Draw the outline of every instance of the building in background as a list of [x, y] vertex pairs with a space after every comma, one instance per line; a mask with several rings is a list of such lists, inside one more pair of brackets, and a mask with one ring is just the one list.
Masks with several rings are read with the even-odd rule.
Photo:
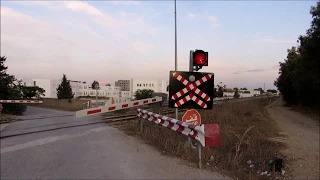
[[168, 81], [164, 80], [149, 80], [135, 79], [131, 79], [130, 86], [131, 87], [130, 89], [131, 97], [134, 98], [134, 93], [139, 89], [150, 89], [154, 91], [155, 92], [160, 93], [164, 93], [168, 94], [167, 87], [169, 85]]
[[117, 80], [119, 81], [115, 81], [115, 85], [116, 87], [120, 87], [121, 89], [121, 91], [130, 91], [130, 80]]
[[[108, 99], [112, 99], [115, 103], [124, 102], [131, 100], [130, 95], [130, 91], [121, 91], [120, 87], [110, 86], [100, 86], [99, 90], [92, 89], [91, 84], [87, 84], [83, 82], [79, 81], [74, 81], [70, 80], [70, 84], [72, 89], [72, 91], [74, 94], [74, 98], [81, 97], [90, 97], [95, 98], [96, 96], [101, 97], [105, 97]], [[43, 98], [57, 98], [57, 89], [61, 83], [61, 79], [57, 80], [53, 79], [20, 79], [23, 81], [23, 85], [28, 86], [37, 86], [43, 88], [45, 91]]]
[[[115, 86], [100, 86], [99, 90], [92, 89], [92, 85], [84, 82], [70, 80], [71, 89], [74, 94], [74, 98], [81, 97], [91, 97], [93, 98], [97, 96], [100, 97], [105, 97], [112, 100], [116, 103], [122, 102], [126, 102], [134, 98], [134, 93], [139, 89], [150, 89], [157, 93], [164, 93], [168, 94], [167, 87], [169, 82], [165, 80], [150, 80], [134, 79], [129, 80], [119, 80], [115, 82]], [[28, 86], [37, 86], [43, 88], [45, 91], [43, 98], [57, 98], [57, 89], [61, 83], [62, 79], [20, 79], [23, 81], [23, 85]]]

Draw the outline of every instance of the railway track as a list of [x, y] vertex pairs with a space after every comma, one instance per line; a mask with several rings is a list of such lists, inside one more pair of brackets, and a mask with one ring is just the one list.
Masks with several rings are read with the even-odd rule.
[[[100, 120], [93, 120], [89, 122], [87, 121], [89, 120], [77, 120], [69, 122], [65, 122], [50, 124], [35, 127], [16, 129], [7, 130], [0, 133], [0, 139], [10, 137], [36, 133], [50, 131], [61, 129], [77, 127], [86, 126], [97, 124], [106, 123], [111, 123], [116, 122], [133, 120], [137, 119], [136, 113], [130, 113], [132, 114], [120, 115], [112, 115], [103, 117], [102, 116]], [[163, 103], [161, 109], [161, 114], [168, 116], [173, 116], [175, 112], [175, 109], [169, 109], [167, 103]], [[22, 119], [19, 121], [38, 120], [52, 118], [73, 116], [75, 115], [60, 115], [62, 116], [56, 115], [58, 116], [47, 116], [35, 118], [28, 118]], [[142, 109], [151, 110], [151, 112], [153, 108], [149, 106], [146, 107]], [[178, 112], [183, 112], [187, 109], [179, 109]], [[247, 99], [238, 99], [239, 102], [240, 101], [245, 100]], [[23, 131], [22, 133], [20, 132], [16, 132], [15, 134], [15, 131]], [[236, 102], [237, 100], [232, 100]], [[252, 98], [247, 98], [250, 99]]]
[[[97, 124], [118, 122], [122, 121], [126, 121], [138, 119], [136, 114], [126, 114], [128, 115], [110, 116], [104, 117], [99, 120], [94, 120], [90, 122], [87, 121], [89, 120], [80, 120], [69, 122], [64, 122], [45, 125], [27, 128], [15, 129], [8, 130], [6, 131], [2, 131], [0, 134], [0, 139], [11, 137], [37, 133], [50, 131], [69, 128], [77, 127], [86, 126]], [[169, 110], [166, 112], [160, 113], [167, 116], [175, 114], [173, 110]], [[183, 112], [185, 110], [179, 110], [179, 112]], [[16, 131], [24, 131], [22, 132], [14, 132]]]

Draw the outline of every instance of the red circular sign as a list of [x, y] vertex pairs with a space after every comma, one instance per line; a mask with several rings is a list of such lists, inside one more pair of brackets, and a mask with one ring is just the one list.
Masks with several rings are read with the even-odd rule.
[[191, 110], [187, 110], [183, 116], [182, 119], [183, 122], [185, 122], [196, 125], [196, 126], [200, 126], [201, 124], [201, 116], [199, 112], [194, 109], [189, 109]]

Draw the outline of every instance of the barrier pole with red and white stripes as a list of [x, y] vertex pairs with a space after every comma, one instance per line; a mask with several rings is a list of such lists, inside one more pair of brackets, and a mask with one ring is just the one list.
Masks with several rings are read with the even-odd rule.
[[[150, 121], [167, 128], [196, 140], [197, 140], [197, 149], [198, 167], [201, 168], [201, 145], [205, 147], [216, 147], [220, 146], [221, 139], [220, 134], [220, 130], [218, 124], [202, 124], [201, 126], [197, 126], [189, 123], [180, 121], [176, 119], [165, 116], [137, 108], [137, 117]], [[141, 123], [140, 126], [140, 131], [142, 134], [143, 123]]]
[[157, 97], [145, 99], [128, 102], [125, 103], [113, 104], [109, 106], [102, 106], [95, 108], [91, 108], [83, 110], [77, 111], [76, 112], [76, 118], [88, 116], [95, 115], [103, 113], [115, 111], [128, 108], [135, 107], [142, 105], [150, 104], [160, 102], [162, 101], [162, 97], [157, 96]]
[[219, 126], [216, 124], [203, 124], [200, 126], [198, 126], [172, 118], [144, 110], [143, 110], [139, 108], [137, 110], [137, 117], [148, 120], [155, 123], [159, 125], [161, 125], [176, 132], [192, 138], [200, 142], [202, 146], [207, 147], [216, 147], [220, 146], [220, 133]]
[[0, 103], [37, 103], [35, 104], [43, 103], [43, 101], [35, 100], [0, 100]]

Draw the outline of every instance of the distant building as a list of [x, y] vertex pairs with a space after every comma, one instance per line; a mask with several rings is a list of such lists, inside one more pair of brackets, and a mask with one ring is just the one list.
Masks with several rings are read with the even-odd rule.
[[115, 81], [115, 85], [116, 87], [120, 87], [122, 92], [121, 95], [122, 96], [133, 98], [134, 98], [134, 94], [138, 89], [142, 90], [143, 89], [150, 89], [154, 91], [155, 92], [168, 94], [167, 88], [168, 84], [169, 86], [168, 81], [164, 80], [152, 80], [134, 79], [134, 78], [130, 80], [121, 80]]
[[[71, 89], [74, 94], [74, 98], [81, 97], [89, 97], [87, 96], [95, 97], [96, 95], [99, 97], [106, 97], [110, 99], [116, 103], [122, 102], [126, 102], [130, 99], [134, 99], [134, 93], [139, 89], [150, 89], [157, 93], [164, 93], [168, 94], [167, 87], [169, 82], [165, 80], [151, 80], [133, 79], [130, 80], [119, 80], [115, 82], [115, 86], [100, 86], [99, 90], [92, 89], [91, 85], [81, 81], [76, 81], [70, 80]], [[43, 88], [45, 91], [43, 98], [57, 98], [57, 89], [61, 83], [62, 79], [22, 79], [23, 85], [28, 86], [37, 86]]]
[[121, 89], [121, 91], [130, 91], [130, 80], [117, 80], [119, 81], [115, 81], [115, 85], [116, 87], [120, 87]]
[[[72, 89], [72, 91], [74, 94], [74, 98], [88, 96], [94, 97], [98, 96], [99, 97], [106, 97], [112, 99], [115, 103], [128, 101], [128, 99], [132, 99], [130, 97], [130, 91], [120, 91], [120, 87], [110, 86], [100, 86], [99, 90], [92, 89], [91, 84], [87, 84], [83, 82], [79, 81], [74, 81], [70, 80], [70, 84]], [[57, 89], [61, 83], [61, 79], [58, 80], [54, 79], [22, 79], [23, 83], [23, 85], [28, 86], [37, 86], [43, 88], [45, 91], [43, 98], [57, 98]]]
[[154, 91], [155, 92], [161, 93], [165, 93], [168, 94], [167, 87], [169, 85], [168, 81], [164, 80], [149, 80], [135, 79], [131, 79], [131, 86], [130, 91], [132, 95], [132, 98], [134, 98], [134, 93], [139, 89], [150, 89]]

